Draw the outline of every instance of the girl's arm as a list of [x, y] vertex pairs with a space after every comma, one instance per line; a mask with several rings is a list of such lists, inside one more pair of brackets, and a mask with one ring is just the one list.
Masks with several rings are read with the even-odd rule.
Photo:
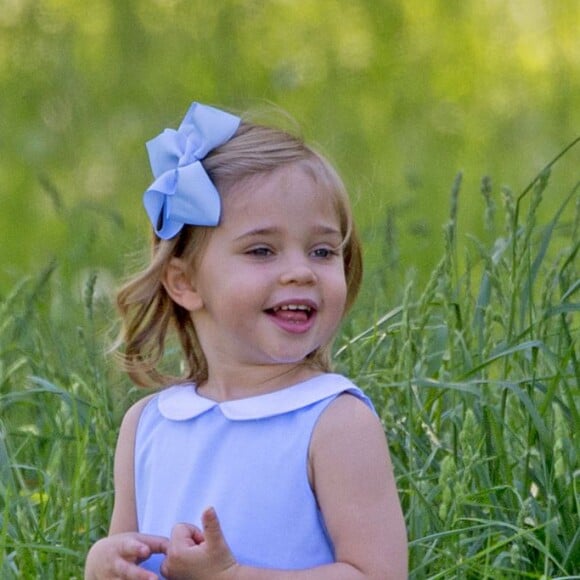
[[85, 580], [114, 579], [133, 580], [154, 580], [158, 576], [140, 568], [138, 564], [149, 557], [153, 553], [166, 553], [168, 540], [162, 537], [138, 533], [134, 491], [134, 447], [137, 423], [148, 397], [134, 404], [125, 415], [120, 430], [116, 448], [114, 469], [115, 491], [114, 507], [109, 530], [109, 536], [100, 540], [93, 545], [87, 556], [85, 568]]
[[407, 541], [405, 525], [383, 428], [379, 420], [363, 402], [351, 395], [342, 395], [334, 402], [321, 417], [313, 435], [310, 461], [313, 487], [335, 548], [336, 559], [344, 571], [339, 575], [326, 577], [345, 578], [407, 579], [408, 570]]
[[126, 413], [121, 424], [116, 447], [114, 465], [114, 476], [115, 494], [114, 505], [109, 530], [109, 535], [125, 532], [132, 532], [138, 530], [135, 495], [134, 457], [136, 434], [138, 423], [143, 409], [151, 397], [145, 397], [133, 405]]
[[322, 415], [314, 432], [310, 452], [310, 477], [329, 533], [334, 544], [336, 563], [301, 571], [282, 571], [254, 568], [236, 564], [219, 527], [219, 522], [212, 509], [205, 513], [203, 519], [203, 532], [190, 526], [178, 525], [174, 530], [163, 567], [164, 573], [172, 580], [364, 580], [406, 579], [408, 571], [406, 531], [384, 433], [380, 422], [364, 403], [349, 394], [337, 398]]

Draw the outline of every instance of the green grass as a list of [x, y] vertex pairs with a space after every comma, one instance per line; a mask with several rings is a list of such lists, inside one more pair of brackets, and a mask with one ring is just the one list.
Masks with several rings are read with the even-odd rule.
[[[559, 156], [522, 193], [494, 192], [489, 180], [482, 180], [481, 199], [487, 239], [461, 234], [457, 221], [462, 176], [452, 185], [449, 221], [444, 228], [445, 250], [426, 285], [420, 286], [411, 270], [401, 276], [400, 284], [382, 282], [389, 273], [373, 272], [368, 277], [374, 294], [367, 293], [345, 324], [336, 346], [336, 365], [370, 393], [385, 424], [410, 536], [411, 578], [569, 578], [580, 575], [579, 362], [579, 314], [580, 182], [570, 191], [550, 190], [550, 171], [557, 171]], [[112, 504], [112, 454], [121, 415], [136, 393], [102, 353], [113, 317], [110, 301], [99, 290], [99, 277], [89, 276], [77, 296], [62, 276], [63, 264], [54, 264], [38, 275], [23, 280], [0, 303], [0, 578], [81, 578], [85, 553], [92, 542], [105, 533]], [[538, 209], [547, 195], [562, 202], [549, 220], [538, 220]]]

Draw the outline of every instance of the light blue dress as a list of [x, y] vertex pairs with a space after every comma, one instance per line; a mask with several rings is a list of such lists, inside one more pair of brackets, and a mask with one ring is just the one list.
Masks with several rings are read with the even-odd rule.
[[[279, 391], [263, 395], [219, 403], [198, 395], [193, 385], [180, 385], [163, 390], [149, 401], [143, 410], [137, 429], [135, 451], [135, 480], [138, 523], [140, 532], [168, 536], [177, 522], [187, 522], [199, 526], [202, 511], [209, 506], [215, 507], [227, 542], [239, 563], [264, 568], [295, 570], [324, 565], [334, 561], [333, 547], [308, 479], [308, 451], [314, 427], [326, 407], [341, 393], [352, 393], [373, 409], [370, 400], [349, 380], [338, 374], [323, 374]], [[155, 555], [141, 565], [158, 573], [163, 556]]]

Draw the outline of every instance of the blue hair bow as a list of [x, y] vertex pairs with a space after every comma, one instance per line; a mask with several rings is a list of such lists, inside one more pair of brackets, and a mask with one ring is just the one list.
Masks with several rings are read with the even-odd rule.
[[175, 236], [185, 224], [205, 226], [217, 226], [220, 217], [221, 203], [217, 190], [200, 162], [212, 150], [230, 140], [240, 125], [240, 118], [215, 108], [193, 102], [177, 130], [167, 129], [146, 144], [152, 170], [155, 180], [144, 194], [143, 203], [158, 238], [169, 239]]

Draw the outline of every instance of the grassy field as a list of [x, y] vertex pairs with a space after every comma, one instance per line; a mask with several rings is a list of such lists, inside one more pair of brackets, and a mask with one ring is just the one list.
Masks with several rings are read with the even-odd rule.
[[[579, 314], [580, 182], [569, 191], [551, 189], [550, 172], [559, 170], [556, 158], [522, 192], [495, 191], [488, 179], [481, 181], [481, 205], [488, 240], [458, 234], [457, 214], [461, 176], [452, 184], [449, 219], [444, 228], [445, 250], [426, 284], [418, 282], [411, 271], [402, 272], [395, 281], [379, 270], [370, 273], [363, 299], [346, 322], [336, 344], [336, 364], [371, 395], [384, 422], [390, 444], [410, 538], [411, 578], [571, 578], [580, 575], [580, 477], [579, 460], [580, 407]], [[112, 504], [112, 454], [119, 420], [128, 404], [140, 395], [102, 354], [114, 327], [114, 312], [98, 276], [78, 265], [79, 293], [67, 283], [61, 271], [70, 266], [57, 261], [41, 273], [24, 279], [0, 300], [0, 578], [82, 578], [83, 560], [89, 545], [105, 533]], [[561, 201], [549, 219], [537, 220], [538, 210], [545, 196]], [[385, 245], [384, 256], [389, 257], [393, 246]]]

